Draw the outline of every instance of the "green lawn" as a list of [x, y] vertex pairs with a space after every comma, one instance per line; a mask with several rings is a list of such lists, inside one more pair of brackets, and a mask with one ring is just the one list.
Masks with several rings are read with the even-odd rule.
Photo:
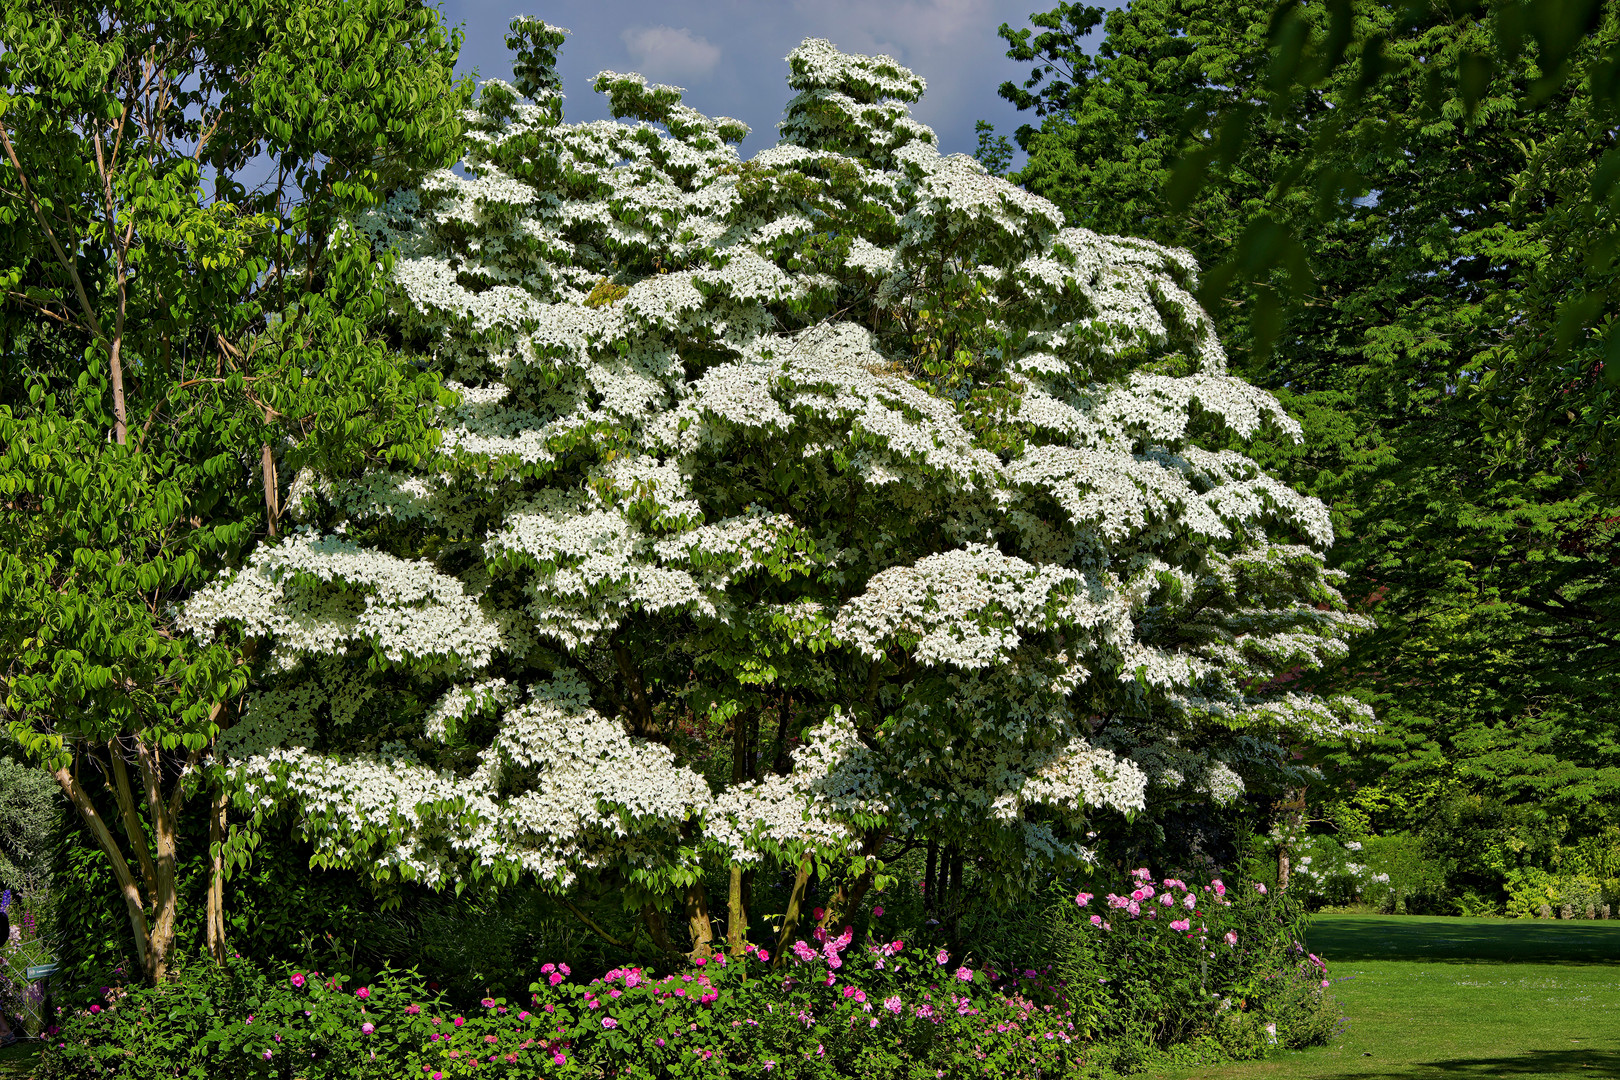
[[1523, 1080], [1583, 1077], [1620, 1078], [1620, 923], [1525, 921], [1411, 917], [1337, 916], [1320, 918], [1310, 931], [1309, 946], [1329, 960], [1335, 989], [1350, 1022], [1328, 1046], [1238, 1065], [1171, 1070], [1162, 1074], [1164, 1080], [1474, 1080], [1502, 1077]]

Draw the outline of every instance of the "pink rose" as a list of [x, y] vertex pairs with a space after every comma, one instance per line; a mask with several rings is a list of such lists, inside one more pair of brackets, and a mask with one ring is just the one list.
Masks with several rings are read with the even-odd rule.
[[355, 991], [355, 996], [360, 999], [364, 1000], [369, 998], [370, 992], [368, 987], [362, 987]]
[[1090, 900], [1093, 898], [1094, 894], [1081, 892], [1076, 895], [1075, 901], [1077, 905], [1083, 907], [1088, 906]]

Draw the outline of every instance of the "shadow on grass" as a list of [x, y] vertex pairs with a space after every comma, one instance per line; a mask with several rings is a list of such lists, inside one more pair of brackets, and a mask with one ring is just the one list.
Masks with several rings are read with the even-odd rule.
[[1466, 1058], [1421, 1062], [1392, 1063], [1388, 1071], [1363, 1071], [1321, 1075], [1317, 1080], [1437, 1080], [1454, 1077], [1458, 1080], [1474, 1080], [1478, 1078], [1555, 1075], [1611, 1078], [1620, 1076], [1620, 1051], [1574, 1049], [1530, 1051], [1518, 1055], [1487, 1058]]
[[1620, 921], [1549, 921], [1410, 916], [1318, 916], [1306, 931], [1309, 947], [1332, 962], [1347, 960], [1433, 960], [1520, 963], [1620, 963]]

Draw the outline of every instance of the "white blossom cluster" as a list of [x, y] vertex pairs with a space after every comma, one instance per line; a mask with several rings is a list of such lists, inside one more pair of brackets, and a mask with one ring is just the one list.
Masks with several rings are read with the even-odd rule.
[[[194, 599], [185, 620], [199, 636], [226, 626], [274, 645], [244, 721], [220, 747], [252, 801], [296, 804], [324, 859], [433, 882], [528, 872], [563, 888], [581, 873], [611, 870], [655, 898], [706, 857], [735, 865], [849, 855], [874, 831], [987, 843], [1015, 879], [1031, 859], [1081, 858], [1088, 814], [1150, 811], [1159, 799], [1229, 801], [1280, 759], [1278, 736], [1338, 735], [1367, 726], [1366, 708], [1288, 689], [1296, 674], [1338, 659], [1363, 620], [1348, 614], [1322, 559], [1333, 533], [1324, 507], [1279, 483], [1226, 443], [1267, 429], [1298, 439], [1299, 428], [1270, 396], [1234, 378], [1193, 292], [1197, 267], [1183, 251], [1068, 227], [1056, 207], [952, 155], [908, 111], [925, 84], [890, 58], [853, 56], [815, 39], [793, 51], [782, 143], [745, 161], [734, 148], [747, 128], [685, 107], [677, 90], [608, 71], [596, 81], [621, 121], [564, 124], [554, 101], [525, 103], [503, 82], [485, 84], [462, 169], [437, 173], [354, 222], [357, 236], [394, 252], [398, 323], [461, 401], [440, 413], [441, 455], [421, 471], [298, 476], [288, 498], [303, 531], [259, 548], [240, 572]], [[730, 702], [731, 723], [787, 721], [789, 768], [727, 783], [703, 775], [670, 735], [696, 701]], [[956, 381], [925, 367], [932, 355], [972, 373]]]

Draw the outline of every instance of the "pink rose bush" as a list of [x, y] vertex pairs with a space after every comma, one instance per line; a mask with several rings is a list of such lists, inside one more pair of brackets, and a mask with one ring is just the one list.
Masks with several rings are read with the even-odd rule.
[[[1078, 894], [1060, 922], [1058, 973], [1085, 1034], [1100, 1041], [1137, 1039], [1158, 1047], [1203, 1039], [1214, 1040], [1225, 1053], [1240, 1057], [1259, 1053], [1267, 1043], [1260, 1035], [1272, 1023], [1284, 1045], [1303, 1046], [1326, 1040], [1339, 1022], [1324, 961], [1306, 953], [1302, 944], [1305, 914], [1283, 891], [1258, 888], [1234, 890], [1217, 877], [1202, 885], [1171, 876], [1157, 882], [1147, 868], [1132, 870], [1129, 888], [1117, 892], [1100, 883]], [[1104, 895], [1106, 915], [1087, 909], [1092, 894]]]

